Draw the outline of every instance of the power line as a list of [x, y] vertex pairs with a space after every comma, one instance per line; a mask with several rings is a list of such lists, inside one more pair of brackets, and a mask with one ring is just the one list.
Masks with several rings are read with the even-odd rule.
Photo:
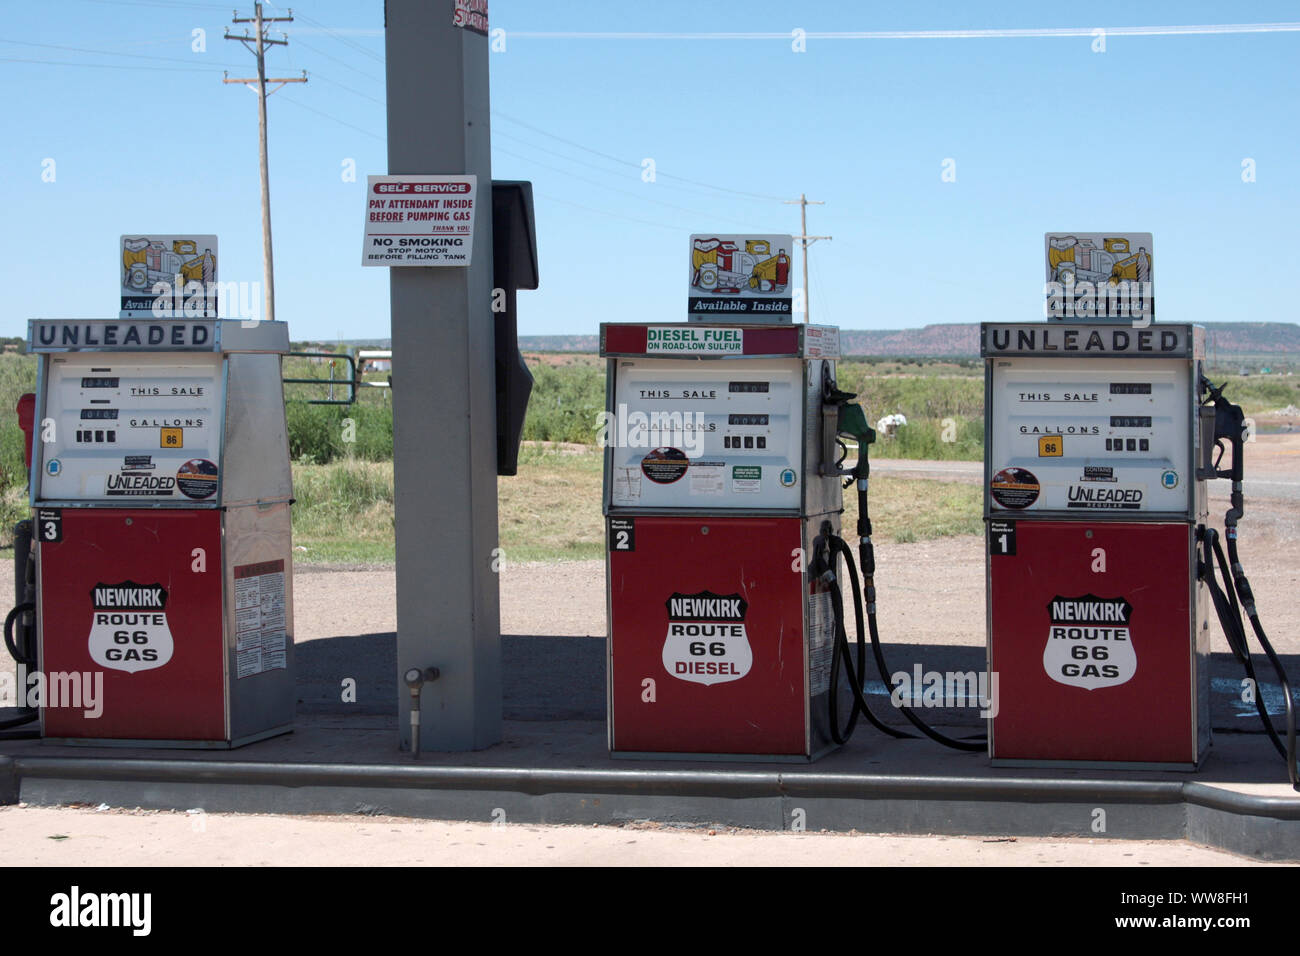
[[[599, 188], [631, 197], [639, 201], [650, 203], [694, 215], [699, 213], [700, 209], [682, 206], [638, 194], [632, 191], [605, 184], [538, 161], [530, 157], [516, 153], [499, 146], [493, 146], [493, 152], [502, 154], [526, 161], [542, 168], [550, 169], [575, 180], [593, 185]], [[764, 227], [744, 223], [734, 220], [739, 225], [761, 231]]]
[[[493, 111], [494, 115], [544, 136], [566, 144], [580, 150], [619, 164], [641, 169], [641, 163], [611, 155], [557, 135], [518, 118], [500, 111]], [[657, 171], [656, 176], [688, 183], [716, 191], [725, 192], [753, 199], [780, 202], [782, 197], [749, 192], [689, 179], [671, 174]]]
[[312, 70], [312, 78], [319, 80], [323, 80], [328, 83], [364, 99], [368, 100], [382, 106], [386, 106], [385, 100], [374, 97], [348, 86], [322, 74], [316, 70]]
[[156, 67], [127, 64], [105, 64], [12, 57], [0, 57], [0, 62], [21, 63], [61, 66], [77, 68], [87, 68], [177, 72], [211, 72], [213, 67]]
[[[386, 137], [354, 125], [323, 111], [307, 105], [286, 95], [282, 97], [283, 101], [294, 105], [300, 108], [316, 114], [337, 123], [378, 141], [385, 141]], [[312, 76], [318, 76], [314, 72]]]
[[332, 37], [337, 41], [381, 63], [385, 63], [385, 57], [351, 40], [332, 30], [321, 23], [305, 15], [300, 15], [301, 20], [312, 24]]
[[[160, 56], [151, 54], [127, 53], [89, 48], [84, 48], [26, 41], [22, 41], [0, 38], [0, 43], [65, 51], [140, 59], [144, 59], [162, 62], [194, 63], [194, 58], [184, 58]], [[227, 64], [215, 64], [215, 66], [227, 66]]]
[[536, 197], [570, 206], [600, 215], [673, 231], [680, 234], [682, 230], [681, 225], [669, 225], [641, 219], [588, 206], [561, 198], [538, 193]]
[[184, 2], [180, 0], [79, 0], [79, 2], [86, 2], [103, 5], [146, 7], [169, 9], [183, 8], [194, 9], [229, 10], [230, 6], [225, 4]]
[[299, 31], [293, 31], [292, 35], [295, 41], [302, 46], [343, 66], [374, 82], [381, 83], [386, 82], [381, 78], [377, 77], [358, 69], [347, 62], [303, 41]]
[[[1092, 37], [1102, 33], [1109, 37], [1122, 36], [1185, 36], [1300, 32], [1300, 22], [1269, 22], [1259, 23], [1101, 27], [956, 29], [950, 30], [832, 31], [802, 31], [801, 38], [815, 40], [961, 39], [1034, 38], [1071, 38]], [[651, 32], [511, 31], [510, 39], [642, 40], [774, 40], [791, 41], [794, 32]]]

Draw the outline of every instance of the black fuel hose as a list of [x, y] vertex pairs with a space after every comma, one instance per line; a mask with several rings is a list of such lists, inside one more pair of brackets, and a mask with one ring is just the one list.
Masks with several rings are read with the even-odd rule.
[[[865, 584], [863, 591], [866, 600], [867, 620], [873, 654], [882, 680], [888, 687], [890, 673], [882, 651], [875, 608], [874, 568], [874, 548], [869, 534], [862, 536], [859, 549]], [[977, 752], [986, 750], [988, 744], [967, 740], [960, 740], [949, 737], [934, 729], [916, 715], [912, 708], [902, 704], [898, 708], [913, 726], [926, 736], [944, 746], [963, 751]], [[835, 537], [830, 540], [832, 548], [844, 556], [849, 567], [853, 569], [853, 556], [848, 544], [841, 538]], [[860, 514], [865, 514], [865, 491], [859, 491]], [[850, 571], [855, 587], [855, 598], [857, 585], [856, 572]]]
[[[856, 660], [851, 659], [845, 621], [843, 596], [838, 579], [833, 570], [827, 575], [834, 614], [835, 634], [829, 691], [830, 732], [835, 743], [842, 745], [851, 737], [859, 716], [865, 716], [872, 725], [885, 734], [897, 738], [916, 739], [913, 735], [889, 726], [875, 716], [868, 706], [864, 693], [865, 663], [865, 634], [862, 595], [852, 554], [841, 538], [829, 534], [829, 545], [832, 551], [831, 568], [837, 567], [836, 553], [844, 554], [854, 599], [855, 619], [857, 631]], [[851, 711], [845, 726], [841, 729], [838, 712], [839, 678], [842, 663], [853, 698]]]
[[4, 621], [3, 632], [4, 645], [16, 663], [28, 666], [34, 666], [37, 662], [30, 659], [18, 649], [13, 636], [13, 625], [20, 614], [33, 612], [35, 608], [34, 602], [27, 601], [18, 604], [10, 610]]
[[[1274, 747], [1287, 762], [1289, 779], [1293, 789], [1300, 791], [1300, 775], [1297, 768], [1297, 742], [1295, 709], [1288, 677], [1260, 622], [1251, 588], [1238, 556], [1236, 530], [1234, 525], [1228, 529], [1228, 553], [1226, 558], [1216, 529], [1207, 527], [1203, 531], [1206, 554], [1203, 577], [1208, 586], [1223, 630], [1234, 655], [1242, 665], [1254, 691], [1254, 701], [1257, 713]], [[1285, 702], [1286, 740], [1284, 744], [1269, 715], [1250, 655], [1242, 614], [1243, 608], [1251, 622], [1252, 628], [1279, 680]], [[1214, 577], [1216, 563], [1223, 583], [1221, 588]]]
[[[21, 614], [35, 611], [34, 602], [22, 602], [10, 610], [5, 619], [3, 630], [4, 645], [13, 659], [21, 666], [33, 666], [36, 662], [27, 658], [17, 647], [13, 634], [14, 623]], [[21, 708], [26, 711], [13, 718], [0, 720], [0, 731], [22, 726], [38, 719], [40, 711], [33, 709]], [[22, 739], [40, 736], [38, 732], [24, 732], [14, 735], [0, 735], [0, 739]], [[19, 688], [20, 695], [25, 688]]]
[[[1209, 395], [1202, 405], [1215, 408], [1213, 442], [1220, 452], [1211, 465], [1202, 472], [1205, 478], [1230, 478], [1230, 506], [1224, 517], [1224, 536], [1228, 541], [1226, 559], [1216, 530], [1206, 527], [1200, 529], [1205, 548], [1205, 556], [1199, 571], [1210, 591], [1223, 630], [1234, 655], [1242, 665], [1254, 689], [1256, 709], [1274, 746], [1287, 762], [1289, 780], [1294, 790], [1300, 791], [1300, 772], [1297, 768], [1297, 753], [1295, 708], [1288, 679], [1282, 664], [1267, 637], [1259, 618], [1252, 589], [1241, 564], [1237, 546], [1238, 523], [1244, 513], [1244, 448], [1248, 421], [1241, 406], [1223, 397], [1224, 385], [1216, 386], [1202, 375], [1201, 388]], [[1285, 701], [1286, 743], [1282, 742], [1267, 711], [1250, 656], [1242, 610], [1246, 612], [1256, 637], [1269, 660], [1280, 682]], [[1231, 468], [1225, 470], [1219, 466], [1225, 450], [1224, 441], [1232, 446]], [[1215, 579], [1215, 561], [1224, 585], [1220, 588]]]

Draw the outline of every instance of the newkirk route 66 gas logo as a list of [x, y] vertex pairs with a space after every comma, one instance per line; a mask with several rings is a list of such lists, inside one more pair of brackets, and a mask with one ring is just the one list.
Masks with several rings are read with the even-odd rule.
[[683, 680], [709, 685], [737, 680], [745, 676], [752, 667], [753, 658], [744, 622], [748, 604], [739, 594], [719, 595], [709, 591], [691, 594], [675, 593], [665, 602], [668, 610], [669, 626], [662, 654], [662, 662], [669, 674]]
[[90, 656], [100, 666], [134, 673], [163, 666], [172, 658], [174, 643], [165, 614], [167, 591], [159, 584], [144, 585], [129, 581], [117, 584], [97, 584], [92, 590], [93, 615], [88, 644]]
[[1056, 597], [1047, 605], [1051, 622], [1043, 655], [1043, 665], [1049, 677], [1057, 682], [1089, 690], [1119, 686], [1130, 680], [1136, 674], [1137, 660], [1129, 625], [1133, 607], [1125, 598], [1102, 598], [1092, 594], [1077, 597]]

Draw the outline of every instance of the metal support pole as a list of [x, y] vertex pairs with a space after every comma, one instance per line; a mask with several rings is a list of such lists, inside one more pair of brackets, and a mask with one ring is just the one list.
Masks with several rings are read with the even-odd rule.
[[[386, 59], [389, 174], [477, 174], [472, 263], [469, 267], [399, 267], [390, 269], [392, 335], [397, 583], [397, 704], [399, 716], [408, 711], [409, 693], [401, 677], [410, 668], [438, 667], [442, 679], [425, 687], [421, 711], [421, 749], [428, 751], [461, 751], [488, 747], [501, 740], [502, 704], [497, 563], [497, 496], [492, 288], [493, 256], [487, 37], [453, 25], [454, 0], [386, 0]], [[399, 719], [400, 745], [410, 747], [410, 727]]]

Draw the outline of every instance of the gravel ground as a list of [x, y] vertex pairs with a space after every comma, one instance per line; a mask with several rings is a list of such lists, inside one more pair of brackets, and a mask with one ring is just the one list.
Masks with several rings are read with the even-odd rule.
[[[908, 544], [882, 542], [877, 549], [880, 626], [886, 641], [909, 644], [983, 645], [985, 638], [984, 605], [984, 546], [982, 536], [960, 536]], [[1250, 474], [1261, 481], [1257, 495], [1248, 498], [1240, 536], [1241, 555], [1255, 592], [1262, 619], [1276, 648], [1283, 653], [1300, 653], [1300, 605], [1293, 598], [1300, 585], [1300, 435], [1268, 435], [1249, 447]], [[604, 562], [594, 561], [506, 564], [501, 577], [501, 629], [505, 635], [603, 636], [606, 632]], [[395, 630], [395, 577], [392, 568], [326, 568], [300, 564], [295, 572], [295, 614], [298, 640]], [[1224, 482], [1215, 482], [1210, 502], [1211, 522], [1219, 527], [1228, 504]], [[885, 462], [883, 470], [949, 477], [947, 472], [928, 473], [924, 462]], [[1227, 646], [1213, 621], [1214, 651], [1227, 652]], [[973, 476], [956, 472], [950, 476], [968, 482]], [[939, 462], [945, 468], [966, 463]]]

